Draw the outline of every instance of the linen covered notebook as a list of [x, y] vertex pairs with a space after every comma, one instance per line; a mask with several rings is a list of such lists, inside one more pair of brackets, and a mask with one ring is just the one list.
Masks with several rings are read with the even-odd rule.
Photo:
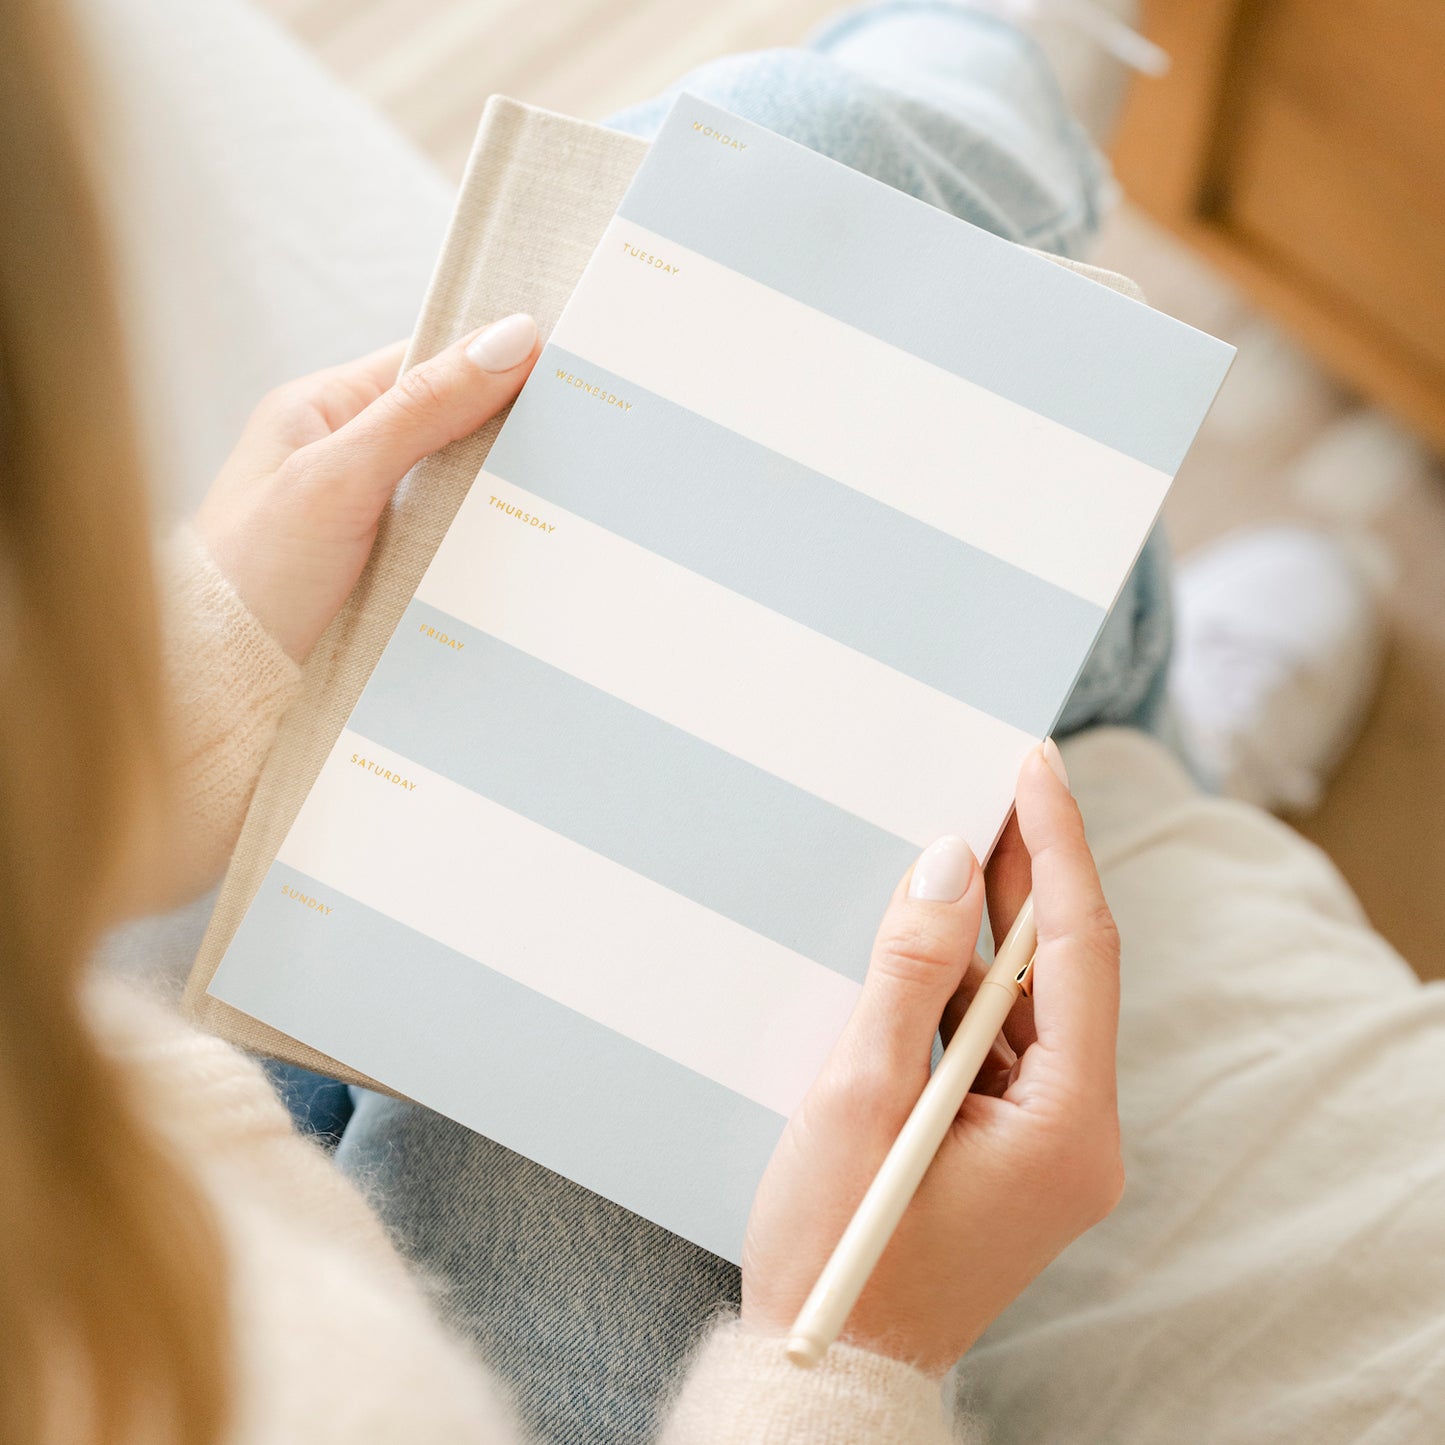
[[958, 832], [984, 857], [1007, 818], [1021, 758], [1050, 729], [1226, 370], [1231, 349], [1132, 300], [686, 95], [642, 163], [209, 983], [211, 995], [736, 1261], [752, 1192], [775, 1141], [853, 1005], [882, 903], [921, 846]]

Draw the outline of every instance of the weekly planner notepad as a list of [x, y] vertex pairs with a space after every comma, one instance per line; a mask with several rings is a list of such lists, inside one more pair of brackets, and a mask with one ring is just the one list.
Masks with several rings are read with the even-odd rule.
[[883, 902], [921, 847], [956, 832], [986, 855], [1007, 817], [1019, 761], [1050, 730], [1226, 370], [1232, 349], [1099, 284], [685, 95], [642, 165], [209, 986], [215, 996], [734, 1261], [754, 1188], [775, 1142], [853, 1005]]

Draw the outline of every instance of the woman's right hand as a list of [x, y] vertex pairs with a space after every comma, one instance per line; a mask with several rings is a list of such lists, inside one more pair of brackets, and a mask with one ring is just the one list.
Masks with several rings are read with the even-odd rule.
[[986, 881], [963, 841], [947, 838], [929, 847], [895, 890], [880, 928], [859, 1002], [823, 1071], [787, 1126], [757, 1193], [748, 1229], [743, 1268], [743, 1322], [757, 1331], [785, 1335], [926, 1081], [935, 1034], [956, 1020], [982, 973], [973, 958], [987, 892], [995, 937], [1002, 937], [1032, 883], [1039, 936], [1032, 998], [1016, 1005], [1000, 1045], [965, 1104], [844, 1329], [846, 1341], [941, 1374], [956, 1362], [995, 1317], [1068, 1243], [1110, 1212], [1122, 1191], [1114, 1060], [1118, 999], [1118, 939], [1057, 750], [1051, 742], [1028, 757], [1018, 783], [1016, 815], [997, 850]]

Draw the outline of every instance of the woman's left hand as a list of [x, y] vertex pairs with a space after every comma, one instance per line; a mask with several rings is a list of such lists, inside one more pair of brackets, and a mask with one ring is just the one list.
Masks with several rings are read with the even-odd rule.
[[372, 547], [381, 513], [404, 474], [423, 457], [476, 430], [514, 400], [541, 349], [532, 318], [518, 314], [495, 323], [398, 377], [405, 342], [282, 386], [261, 401], [199, 511], [195, 524], [203, 542], [247, 606], [294, 660], [302, 662], [336, 614], [360, 575]]

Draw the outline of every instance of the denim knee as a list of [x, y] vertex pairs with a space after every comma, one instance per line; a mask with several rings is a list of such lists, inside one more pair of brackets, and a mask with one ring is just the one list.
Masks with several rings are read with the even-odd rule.
[[918, 195], [926, 186], [916, 162], [889, 132], [888, 97], [874, 84], [853, 74], [824, 55], [806, 49], [783, 48], [719, 57], [698, 67], [654, 99], [631, 108], [608, 122], [611, 127], [651, 136], [677, 94], [687, 92], [896, 187]]
[[1039, 227], [1050, 228], [1059, 213], [1058, 203], [1024, 163], [967, 120], [850, 69], [825, 54], [805, 49], [777, 49], [717, 58], [691, 72], [659, 96], [623, 111], [606, 123], [613, 128], [646, 137], [654, 135], [678, 93], [688, 92], [898, 189], [1011, 240], [1040, 245]]
[[1166, 710], [1166, 682], [1172, 646], [1171, 568], [1167, 543], [1160, 528], [1154, 528], [1085, 665], [1054, 731], [1059, 737], [1090, 726], [1119, 725], [1136, 727], [1157, 734], [1163, 729]]

